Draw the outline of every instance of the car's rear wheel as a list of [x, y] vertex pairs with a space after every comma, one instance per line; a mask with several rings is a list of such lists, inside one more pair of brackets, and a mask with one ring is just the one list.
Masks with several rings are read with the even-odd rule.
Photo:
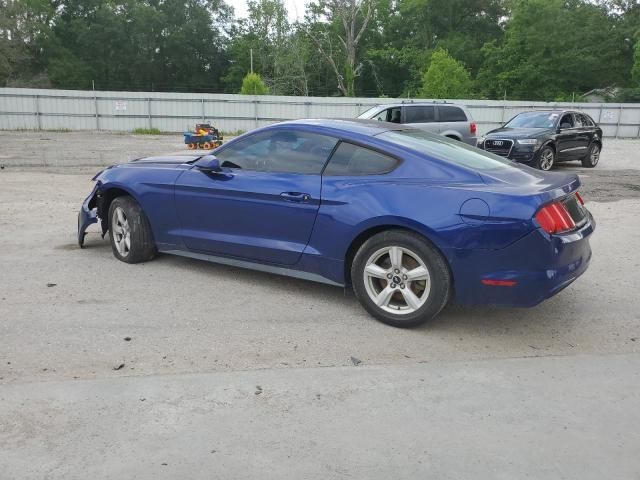
[[601, 150], [600, 146], [597, 144], [592, 144], [589, 148], [587, 155], [582, 159], [582, 166], [588, 168], [594, 168], [598, 164]]
[[438, 314], [448, 302], [451, 289], [451, 278], [447, 264], [442, 255], [421, 236], [410, 232], [399, 230], [388, 230], [375, 235], [366, 241], [357, 252], [353, 261], [351, 271], [351, 279], [356, 296], [367, 311], [382, 322], [398, 327], [412, 327], [424, 323]]
[[123, 196], [113, 199], [109, 209], [109, 236], [114, 256], [125, 263], [138, 263], [150, 260], [155, 256], [156, 249], [149, 221], [138, 203], [132, 198], [128, 196]]
[[548, 171], [551, 170], [555, 163], [555, 153], [554, 149], [550, 146], [546, 146], [542, 148], [542, 149], [539, 155], [536, 165], [537, 168], [544, 171]]

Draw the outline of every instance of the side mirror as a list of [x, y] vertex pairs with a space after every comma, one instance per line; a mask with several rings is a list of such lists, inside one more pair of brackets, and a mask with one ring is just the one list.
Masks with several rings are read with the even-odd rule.
[[205, 155], [196, 162], [195, 166], [201, 170], [211, 172], [221, 172], [221, 167], [220, 162], [215, 155]]

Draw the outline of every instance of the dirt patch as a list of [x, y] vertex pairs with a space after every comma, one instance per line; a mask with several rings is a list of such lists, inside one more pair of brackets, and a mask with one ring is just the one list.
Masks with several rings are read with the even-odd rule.
[[596, 170], [592, 170], [587, 174], [580, 174], [583, 185], [581, 191], [584, 195], [585, 199], [589, 201], [608, 202], [632, 198], [640, 198], [640, 171], [636, 170], [604, 170], [600, 171]]

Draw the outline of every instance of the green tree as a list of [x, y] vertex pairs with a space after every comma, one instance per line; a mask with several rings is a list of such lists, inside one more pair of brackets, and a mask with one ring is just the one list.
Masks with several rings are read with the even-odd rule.
[[248, 73], [243, 80], [241, 89], [239, 93], [245, 95], [265, 95], [269, 94], [269, 90], [265, 84], [260, 76], [256, 73]]
[[335, 75], [338, 89], [343, 96], [355, 96], [355, 80], [361, 76], [364, 65], [362, 61], [361, 43], [373, 14], [375, 6], [373, 0], [317, 0], [309, 4], [306, 22], [303, 28]]
[[624, 32], [619, 28], [619, 20], [610, 14], [604, 6], [584, 0], [513, 0], [513, 8], [506, 26], [504, 40], [487, 42], [482, 50], [484, 61], [477, 78], [477, 87], [486, 97], [501, 98], [506, 90], [509, 98], [551, 101], [556, 98], [583, 93], [594, 88], [626, 83], [631, 69], [631, 61]]
[[132, 0], [56, 0], [55, 16], [51, 21], [53, 36], [42, 48], [51, 82], [58, 87], [90, 88], [94, 79], [98, 88], [112, 89], [209, 90], [218, 91], [221, 87], [221, 78], [227, 63], [225, 30], [231, 18], [231, 9], [222, 0], [174, 0], [154, 1]]
[[635, 44], [634, 51], [634, 61], [631, 73], [632, 83], [634, 87], [640, 88], [640, 35], [638, 35], [638, 38]]
[[50, 35], [50, 20], [54, 14], [54, 8], [48, 0], [0, 0], [0, 86], [23, 86], [45, 87], [49, 85], [45, 75], [40, 52], [43, 44]]
[[288, 20], [288, 13], [282, 0], [248, 0], [248, 17], [239, 21], [233, 30], [228, 52], [232, 61], [224, 80], [231, 90], [238, 90], [245, 74], [250, 68], [250, 60], [252, 55], [254, 70], [259, 72], [272, 93], [280, 95], [308, 95], [308, 71], [310, 67], [308, 41]]
[[423, 77], [423, 86], [420, 95], [426, 98], [442, 98], [455, 99], [468, 97], [471, 92], [471, 81], [469, 73], [463, 64], [450, 56], [446, 50], [439, 48], [432, 53], [430, 64]]

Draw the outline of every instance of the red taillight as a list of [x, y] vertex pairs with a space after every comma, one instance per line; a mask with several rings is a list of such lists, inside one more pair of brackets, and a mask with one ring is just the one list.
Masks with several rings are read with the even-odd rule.
[[583, 205], [585, 204], [583, 199], [579, 193], [577, 192], [575, 192], [575, 195], [578, 200], [579, 201], [581, 205]]
[[476, 122], [471, 122], [470, 125], [470, 134], [472, 135], [476, 135], [477, 131], [477, 126]]
[[541, 228], [550, 234], [569, 231], [575, 228], [575, 223], [562, 203], [556, 202], [547, 205], [543, 207], [536, 213], [535, 218]]

